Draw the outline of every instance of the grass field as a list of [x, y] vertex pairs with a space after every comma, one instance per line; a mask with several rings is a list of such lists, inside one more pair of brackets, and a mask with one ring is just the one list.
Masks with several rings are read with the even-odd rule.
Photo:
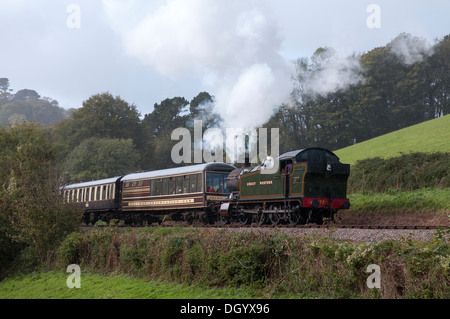
[[352, 204], [352, 209], [356, 211], [370, 211], [374, 212], [379, 211], [396, 211], [400, 210], [411, 211], [418, 211], [422, 212], [431, 211], [446, 211], [450, 212], [450, 189], [428, 188], [409, 191], [396, 190], [392, 189], [382, 193], [378, 193], [367, 191], [360, 192], [348, 195]]
[[419, 152], [450, 152], [450, 114], [439, 118], [435, 119], [412, 126], [375, 138], [335, 151], [336, 155], [338, 155], [343, 163], [353, 164], [358, 160], [374, 157], [380, 157], [385, 158], [398, 156], [402, 153]]
[[0, 299], [186, 299], [184, 298], [194, 299], [203, 298], [212, 299], [221, 298], [219, 299], [237, 298], [242, 299], [255, 298], [255, 292], [248, 288], [242, 287], [237, 288], [233, 287], [219, 288], [206, 288], [190, 285], [170, 283], [165, 283], [157, 281], [148, 281], [141, 279], [130, 277], [122, 274], [102, 275], [81, 271], [81, 288], [68, 288], [66, 281], [70, 274], [62, 272], [54, 271], [34, 273], [25, 275], [18, 275], [0, 282]]

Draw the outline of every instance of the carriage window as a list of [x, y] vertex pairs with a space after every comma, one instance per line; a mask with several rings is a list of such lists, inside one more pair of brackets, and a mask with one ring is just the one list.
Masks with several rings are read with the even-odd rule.
[[153, 179], [151, 181], [151, 196], [155, 196], [156, 194], [156, 181], [157, 180]]
[[96, 198], [94, 199], [99, 200], [101, 199], [100, 196], [101, 186], [97, 186], [96, 189]]
[[196, 192], [197, 190], [197, 175], [191, 175], [190, 180], [190, 192]]
[[169, 195], [174, 194], [175, 194], [175, 177], [170, 177], [169, 180], [168, 193]]
[[230, 192], [227, 186], [227, 179], [228, 173], [206, 173], [206, 192], [219, 193], [230, 193]]
[[156, 190], [155, 195], [161, 195], [162, 189], [162, 181], [163, 180], [160, 179], [156, 180]]
[[197, 174], [197, 192], [202, 192], [203, 190], [203, 174], [201, 173], [199, 174]]
[[104, 200], [106, 199], [106, 185], [104, 185], [103, 187], [102, 185], [101, 199]]
[[183, 175], [183, 193], [189, 193], [189, 175], [185, 175], [184, 177]]
[[168, 178], [164, 178], [163, 181], [163, 186], [162, 195], [167, 195], [168, 193], [169, 180]]
[[176, 193], [178, 194], [183, 193], [183, 176], [178, 176], [176, 179]]

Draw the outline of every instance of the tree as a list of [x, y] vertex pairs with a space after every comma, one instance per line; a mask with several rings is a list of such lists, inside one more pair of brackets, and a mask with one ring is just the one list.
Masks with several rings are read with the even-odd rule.
[[434, 47], [434, 52], [428, 60], [430, 67], [427, 76], [429, 89], [428, 102], [430, 106], [429, 113], [430, 111], [432, 117], [439, 117], [450, 113], [450, 35], [447, 35], [439, 42]]
[[179, 127], [186, 128], [189, 115], [183, 114], [186, 107], [189, 103], [184, 97], [175, 97], [170, 99], [168, 98], [159, 103], [154, 105], [154, 109], [151, 113], [146, 114], [142, 122], [142, 127], [143, 133], [146, 138], [146, 145], [144, 146], [143, 153], [142, 167], [146, 169], [158, 169], [176, 166], [171, 159], [171, 150], [177, 141], [171, 141], [171, 134], [173, 130]]
[[45, 130], [36, 123], [25, 123], [6, 129], [0, 128], [0, 260], [0, 266], [5, 267], [21, 250], [26, 248], [31, 256], [35, 257], [34, 261], [44, 261], [51, 257], [52, 251], [65, 236], [79, 227], [81, 215], [74, 207], [64, 202], [58, 190], [60, 182], [54, 167], [54, 147], [48, 138]]
[[27, 89], [23, 89], [14, 94], [10, 93], [11, 89], [9, 89], [9, 80], [6, 78], [0, 78], [0, 125], [6, 126], [11, 119], [15, 123], [19, 118], [19, 122], [27, 121], [38, 122], [46, 126], [51, 125], [60, 121], [67, 116], [67, 112], [59, 106], [57, 101], [47, 97], [41, 98], [39, 94], [34, 90]]
[[21, 89], [23, 90], [19, 90], [14, 96], [12, 100], [13, 101], [23, 101], [31, 99], [39, 99], [40, 97], [40, 96], [35, 90], [25, 89]]
[[8, 92], [9, 86], [10, 85], [9, 80], [8, 78], [0, 78], [0, 93], [4, 93]]
[[82, 143], [73, 149], [66, 158], [63, 165], [64, 171], [71, 182], [77, 182], [94, 180], [107, 178], [122, 175], [139, 170], [139, 166], [140, 156], [138, 152], [135, 148], [131, 139], [102, 139], [94, 137], [82, 141]]
[[9, 79], [7, 78], [0, 78], [0, 106], [3, 104], [7, 103], [10, 101], [11, 97], [9, 86]]
[[59, 122], [53, 131], [53, 135], [60, 148], [61, 161], [71, 151], [82, 142], [86, 139], [92, 137], [112, 139], [131, 139], [138, 148], [142, 146], [144, 142], [141, 129], [140, 120], [140, 114], [137, 110], [134, 104], [130, 104], [118, 96], [115, 97], [107, 91], [106, 93], [98, 94], [92, 96], [84, 102], [82, 107], [72, 112], [70, 118]]
[[189, 103], [184, 97], [175, 97], [170, 99], [168, 98], [159, 103], [160, 104], [154, 103], [154, 110], [150, 113], [145, 115], [142, 123], [144, 128], [149, 134], [152, 137], [160, 137], [178, 127], [185, 127], [186, 121], [189, 117], [186, 115], [182, 115], [182, 111]]
[[189, 104], [190, 108], [189, 120], [188, 122], [190, 127], [193, 127], [193, 120], [201, 120], [204, 129], [210, 128], [219, 127], [223, 120], [220, 115], [214, 112], [214, 105], [215, 101], [213, 96], [212, 96], [207, 92], [201, 92], [191, 100]]

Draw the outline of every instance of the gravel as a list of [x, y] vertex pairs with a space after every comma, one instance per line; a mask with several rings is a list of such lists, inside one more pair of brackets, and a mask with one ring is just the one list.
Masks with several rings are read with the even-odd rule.
[[[380, 240], [391, 239], [421, 241], [426, 241], [431, 239], [437, 230], [431, 229], [405, 230], [393, 229], [337, 229], [315, 228], [294, 229], [290, 228], [233, 228], [229, 231], [249, 231], [268, 232], [272, 232], [277, 229], [281, 232], [283, 232], [291, 236], [310, 236], [316, 234], [316, 235], [328, 237], [340, 240], [346, 240], [362, 242], [378, 241]], [[448, 233], [445, 237], [450, 237]]]

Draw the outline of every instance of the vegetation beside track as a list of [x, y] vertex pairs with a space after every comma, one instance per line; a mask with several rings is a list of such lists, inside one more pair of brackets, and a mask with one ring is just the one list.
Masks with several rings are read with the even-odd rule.
[[349, 198], [351, 203], [351, 209], [360, 212], [385, 212], [389, 211], [394, 212], [402, 211], [431, 212], [438, 212], [442, 211], [450, 213], [450, 188], [441, 189], [439, 188], [425, 188], [423, 189], [408, 191], [396, 190], [392, 189], [382, 193], [378, 193], [370, 191], [364, 191], [353, 194], [349, 194]]
[[351, 168], [351, 172], [348, 182], [348, 194], [351, 204], [351, 211], [376, 213], [381, 212], [410, 212], [414, 214], [421, 213], [437, 213], [450, 214], [450, 153], [434, 152], [436, 153], [411, 153], [385, 159], [378, 157], [359, 160]]
[[[69, 235], [59, 248], [54, 260], [46, 266], [64, 272], [68, 264], [78, 264], [83, 272], [96, 275], [123, 274], [147, 280], [180, 284], [207, 289], [228, 288], [233, 291], [229, 298], [241, 298], [241, 293], [248, 294], [248, 298], [284, 298], [288, 297], [303, 298], [450, 298], [450, 248], [448, 235], [439, 229], [431, 241], [417, 242], [406, 238], [402, 240], [388, 240], [366, 243], [354, 243], [336, 240], [330, 237], [312, 235], [307, 237], [290, 236], [279, 231], [267, 232], [252, 231], [248, 232], [173, 227], [169, 228], [152, 227], [135, 229], [106, 227]], [[372, 264], [379, 265], [381, 270], [381, 289], [367, 287], [366, 282], [369, 275], [366, 268]], [[75, 298], [91, 298], [90, 292], [81, 290]], [[131, 283], [129, 295], [119, 295], [124, 298], [137, 298]], [[0, 284], [0, 291], [7, 291], [10, 278]], [[69, 298], [68, 294], [56, 292], [54, 297]], [[21, 298], [34, 298], [25, 291]], [[202, 298], [215, 298], [207, 293]], [[64, 286], [65, 280], [56, 284]], [[109, 298], [116, 298], [111, 292]], [[192, 298], [188, 293], [184, 298]], [[153, 284], [148, 283], [150, 291]], [[244, 290], [234, 290], [240, 287]]]

